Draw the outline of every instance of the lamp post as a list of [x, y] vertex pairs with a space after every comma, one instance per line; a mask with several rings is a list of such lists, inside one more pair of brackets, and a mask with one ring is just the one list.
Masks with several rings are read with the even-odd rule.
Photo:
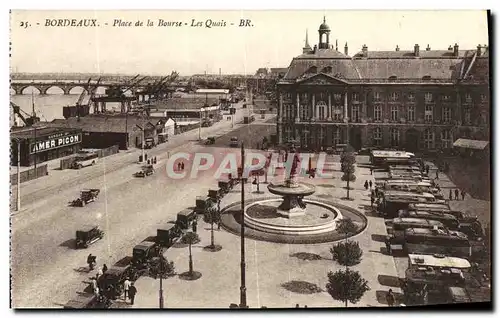
[[160, 278], [159, 297], [159, 308], [162, 309], [164, 308], [163, 285], [162, 287], [163, 275], [163, 270], [164, 272], [163, 265], [163, 250], [160, 246], [159, 252], [160, 264]]
[[241, 231], [240, 235], [241, 245], [241, 275], [240, 298], [240, 303], [239, 308], [247, 308], [246, 293], [246, 288], [245, 283], [246, 279], [245, 274], [246, 269], [245, 260], [245, 246], [244, 217], [244, 213], [245, 201], [244, 203], [245, 195], [245, 180], [244, 176], [245, 170], [244, 171], [245, 166], [245, 162], [244, 143], [242, 143], [241, 148], [241, 168], [242, 166], [241, 173], [241, 212]]

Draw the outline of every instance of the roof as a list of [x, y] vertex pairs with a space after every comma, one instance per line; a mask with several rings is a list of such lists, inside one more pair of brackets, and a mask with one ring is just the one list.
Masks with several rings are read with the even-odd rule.
[[414, 211], [409, 211], [407, 215], [410, 217], [414, 216], [417, 217], [423, 218], [430, 217], [438, 217], [441, 219], [456, 219], [453, 215], [445, 213], [435, 213], [439, 211], [427, 211], [418, 210]]
[[[348, 82], [361, 83], [451, 83], [461, 79], [470, 65], [474, 61], [470, 73], [474, 79], [483, 81], [489, 79], [489, 62], [486, 51], [481, 57], [475, 57], [476, 50], [459, 50], [458, 56], [454, 56], [453, 50], [420, 50], [417, 58], [413, 51], [372, 51], [356, 53], [352, 58], [332, 48], [327, 49], [320, 49], [302, 54], [292, 59], [288, 71], [284, 77], [282, 83], [291, 82], [318, 74], [323, 73], [332, 75], [337, 74]], [[310, 70], [313, 66], [317, 67], [315, 71]]]
[[420, 224], [424, 225], [425, 224], [432, 226], [443, 226], [443, 224], [442, 223], [438, 221], [425, 219], [421, 218], [411, 218], [406, 217], [402, 218], [394, 218], [393, 221], [395, 223], [405, 223]]
[[19, 138], [23, 139], [44, 137], [47, 136], [58, 133], [71, 132], [76, 132], [77, 130], [72, 128], [56, 127], [52, 127], [48, 122], [49, 126], [45, 127], [32, 127], [20, 129], [12, 129], [10, 134], [11, 138]]
[[92, 230], [97, 227], [99, 226], [97, 225], [84, 225], [80, 227], [77, 231], [78, 232], [88, 232]]
[[147, 129], [154, 129], [157, 121], [157, 119], [150, 121], [146, 119], [143, 121], [141, 117], [132, 115], [128, 115], [127, 117], [123, 116], [89, 116], [81, 117], [79, 122], [74, 116], [67, 119], [55, 119], [48, 124], [58, 127], [78, 128], [85, 132], [108, 132], [123, 133], [127, 132], [129, 133], [138, 130], [138, 126], [142, 127], [144, 123]]
[[148, 248], [155, 245], [156, 243], [148, 241], [144, 241], [140, 243], [135, 246], [134, 249], [141, 249]]
[[479, 150], [483, 150], [488, 146], [489, 142], [487, 141], [478, 140], [464, 139], [461, 138], [456, 140], [453, 144], [454, 147], [472, 149]]
[[173, 224], [167, 224], [161, 228], [156, 229], [159, 231], [168, 231], [175, 227], [177, 225]]
[[448, 204], [444, 203], [415, 203], [412, 205], [416, 208], [434, 208], [447, 209], [449, 210], [450, 208]]
[[229, 89], [197, 89], [196, 92], [196, 94], [227, 94], [229, 93]]
[[416, 265], [436, 267], [448, 267], [453, 268], [466, 269], [472, 267], [469, 261], [465, 259], [456, 257], [437, 257], [434, 255], [408, 254], [409, 260], [412, 265]]
[[379, 157], [398, 158], [411, 158], [413, 154], [403, 151], [391, 151], [377, 150], [373, 150], [372, 152], [372, 156], [375, 157]]

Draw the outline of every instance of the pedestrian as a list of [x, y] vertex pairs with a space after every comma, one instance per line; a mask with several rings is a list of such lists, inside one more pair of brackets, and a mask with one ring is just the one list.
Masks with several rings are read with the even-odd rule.
[[369, 185], [367, 180], [366, 179], [364, 184], [365, 190], [368, 190]]
[[133, 281], [130, 286], [128, 294], [131, 302], [131, 305], [134, 305], [135, 295], [136, 297], [137, 291], [136, 286], [135, 288]]
[[102, 273], [105, 274], [108, 269], [107, 265], [105, 264], [103, 264], [102, 269]]
[[466, 193], [464, 192], [466, 191], [462, 190], [461, 191], [462, 200], [466, 199], [465, 198]]
[[184, 162], [181, 162], [181, 170], [184, 170], [185, 166], [184, 167]]
[[304, 308], [308, 308], [307, 304], [306, 306], [305, 304]]
[[388, 255], [391, 255], [391, 246], [389, 238], [388, 237], [385, 241], [386, 248]]
[[436, 178], [435, 179], [439, 180], [439, 170], [436, 170]]
[[393, 293], [392, 289], [389, 289], [389, 291], [387, 295], [386, 294], [386, 299], [388, 304], [390, 307], [394, 306], [395, 302], [395, 297]]
[[181, 162], [178, 162], [177, 167], [179, 172], [181, 169]]
[[100, 297], [99, 296], [100, 291], [98, 287], [97, 286], [94, 290], [94, 294], [96, 297]]
[[100, 276], [104, 275], [103, 274], [102, 266], [101, 268], [99, 265], [99, 267], [96, 274], [96, 280], [98, 280]]
[[93, 276], [91, 279], [91, 284], [93, 292], [95, 292], [95, 291], [98, 287], [97, 285], [97, 281]]
[[197, 221], [198, 220], [194, 219], [192, 225], [192, 229], [195, 234], [197, 231]]
[[373, 194], [372, 192], [371, 199], [371, 206], [373, 209], [373, 206], [375, 199]]
[[372, 189], [373, 184], [371, 180], [369, 182], [369, 188]]
[[452, 191], [450, 188], [449, 193], [449, 199], [451, 202], [453, 198], [452, 195]]
[[126, 301], [128, 296], [129, 290], [131, 286], [131, 282], [129, 281], [128, 276], [124, 282], [124, 300]]
[[370, 174], [373, 175], [373, 167], [370, 167]]
[[425, 168], [427, 176], [429, 173], [430, 168], [429, 165], [426, 165]]
[[459, 191], [457, 187], [454, 192], [455, 192], [455, 200], [459, 200]]
[[300, 305], [298, 304], [296, 304], [295, 308], [300, 308]]

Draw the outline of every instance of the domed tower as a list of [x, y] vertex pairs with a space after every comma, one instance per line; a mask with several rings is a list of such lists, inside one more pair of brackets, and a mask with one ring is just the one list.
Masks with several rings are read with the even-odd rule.
[[[321, 49], [328, 49], [330, 48], [329, 41], [330, 28], [329, 27], [326, 23], [326, 17], [324, 16], [323, 22], [320, 26], [318, 31], [319, 35], [319, 43], [318, 48]], [[326, 40], [324, 43], [323, 35], [326, 35]]]

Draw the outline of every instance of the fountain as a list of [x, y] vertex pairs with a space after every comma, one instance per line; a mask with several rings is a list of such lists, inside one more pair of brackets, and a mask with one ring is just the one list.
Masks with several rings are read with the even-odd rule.
[[304, 197], [312, 195], [316, 191], [313, 185], [303, 183], [299, 183], [296, 181], [297, 171], [301, 161], [298, 152], [296, 152], [293, 160], [289, 178], [285, 179], [284, 182], [277, 184], [272, 183], [267, 186], [270, 193], [282, 196], [283, 200], [282, 202], [276, 210], [279, 215], [289, 218], [296, 216], [300, 216], [305, 214], [306, 206], [305, 202], [303, 200]]

